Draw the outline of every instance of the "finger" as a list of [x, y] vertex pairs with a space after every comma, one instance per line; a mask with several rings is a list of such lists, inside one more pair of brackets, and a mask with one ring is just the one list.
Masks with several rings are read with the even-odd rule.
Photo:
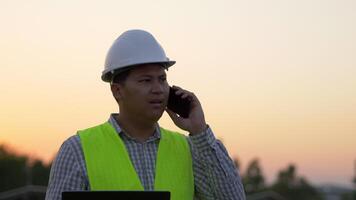
[[180, 89], [176, 91], [175, 94], [180, 95], [184, 95], [185, 96], [193, 94], [192, 92], [182, 89]]
[[192, 101], [196, 99], [197, 99], [194, 93], [191, 92], [187, 90], [185, 90], [177, 86], [171, 86], [178, 90], [175, 91], [176, 96], [177, 95], [180, 95], [182, 99], [184, 99], [188, 97], [189, 100]]
[[177, 89], [175, 92], [176, 95], [180, 95], [184, 93], [185, 91], [182, 89]]
[[168, 109], [166, 109], [166, 111], [175, 124], [180, 120], [178, 115], [172, 111]]
[[175, 125], [183, 129], [185, 128], [182, 127], [184, 123], [184, 119], [180, 117], [175, 113], [172, 111], [168, 109], [166, 110], [168, 114], [172, 120]]
[[171, 86], [175, 89], [182, 89], [178, 86], [175, 85]]
[[169, 116], [173, 118], [174, 117], [176, 117], [176, 113], [175, 113], [169, 109], [167, 107], [166, 111], [169, 115]]
[[172, 88], [176, 90], [175, 92], [176, 94], [181, 93], [187, 91], [182, 88], [177, 86], [172, 86]]
[[191, 94], [189, 93], [185, 93], [180, 97], [183, 99], [184, 99], [191, 96]]

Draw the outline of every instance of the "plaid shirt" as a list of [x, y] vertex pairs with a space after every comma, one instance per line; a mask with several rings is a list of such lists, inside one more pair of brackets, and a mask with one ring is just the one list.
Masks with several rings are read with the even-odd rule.
[[[186, 137], [190, 146], [192, 155], [195, 193], [194, 199], [218, 199], [229, 200], [227, 199], [241, 200], [245, 199], [244, 189], [239, 174], [222, 143], [215, 139], [212, 129], [208, 128], [202, 133], [197, 135]], [[74, 135], [65, 141], [62, 145], [52, 165], [46, 196], [46, 200], [61, 200], [61, 192], [65, 191], [80, 190], [90, 190], [90, 185], [87, 174], [83, 151], [81, 147], [80, 139], [78, 135]], [[160, 136], [160, 130], [158, 124], [154, 134], [143, 143], [139, 142], [122, 131], [112, 114], [109, 119], [109, 123], [113, 126], [123, 141], [127, 149], [133, 165], [145, 190], [154, 190], [155, 164]]]

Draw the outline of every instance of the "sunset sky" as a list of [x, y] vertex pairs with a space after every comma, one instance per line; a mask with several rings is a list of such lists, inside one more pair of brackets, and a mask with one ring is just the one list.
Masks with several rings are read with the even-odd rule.
[[[168, 57], [178, 62], [168, 72], [168, 81], [194, 92], [199, 98], [203, 106], [207, 121], [218, 138], [222, 139], [230, 154], [240, 160], [243, 173], [250, 159], [258, 157], [269, 182], [273, 181], [278, 171], [291, 163], [295, 163], [299, 174], [316, 184], [333, 183], [350, 186], [354, 170], [353, 166], [356, 156], [356, 0], [252, 0], [190, 1], [186, 0], [124, 1], [48, 1], [42, 0], [22, 1], [2, 0], [0, 4], [0, 70], [0, 144], [6, 143], [20, 152], [49, 161], [53, 158], [63, 141], [80, 130], [106, 121], [112, 112], [118, 112], [117, 106], [106, 83], [100, 80], [106, 54], [113, 41], [123, 32], [129, 29], [143, 29], [152, 33], [164, 48]], [[165, 113], [160, 122], [161, 126], [175, 130], [179, 130]]]

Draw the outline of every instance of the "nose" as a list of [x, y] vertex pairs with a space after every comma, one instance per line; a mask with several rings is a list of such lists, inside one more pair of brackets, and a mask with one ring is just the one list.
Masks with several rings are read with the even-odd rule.
[[164, 84], [159, 81], [154, 81], [154, 83], [152, 85], [152, 90], [151, 88], [152, 93], [159, 94], [163, 93], [165, 88], [163, 87], [165, 87]]

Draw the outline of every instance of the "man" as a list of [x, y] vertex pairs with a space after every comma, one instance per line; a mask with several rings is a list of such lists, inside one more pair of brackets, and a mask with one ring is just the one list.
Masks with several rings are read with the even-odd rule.
[[[114, 43], [108, 52], [102, 77], [103, 81], [110, 83], [112, 93], [119, 106], [120, 114], [111, 114], [108, 121], [100, 125], [80, 131], [63, 143], [53, 163], [46, 195], [46, 199], [60, 200], [62, 191], [82, 190], [170, 190], [172, 200], [205, 199], [245, 199], [244, 190], [238, 173], [234, 165], [222, 143], [216, 139], [210, 127], [206, 124], [202, 107], [197, 97], [192, 93], [174, 85], [175, 94], [190, 101], [189, 117], [185, 118], [166, 108], [170, 91], [165, 71], [176, 62], [167, 58], [163, 49], [150, 33], [140, 30], [131, 30], [122, 34]], [[177, 127], [189, 132], [189, 137], [159, 127], [158, 122], [165, 109]]]

